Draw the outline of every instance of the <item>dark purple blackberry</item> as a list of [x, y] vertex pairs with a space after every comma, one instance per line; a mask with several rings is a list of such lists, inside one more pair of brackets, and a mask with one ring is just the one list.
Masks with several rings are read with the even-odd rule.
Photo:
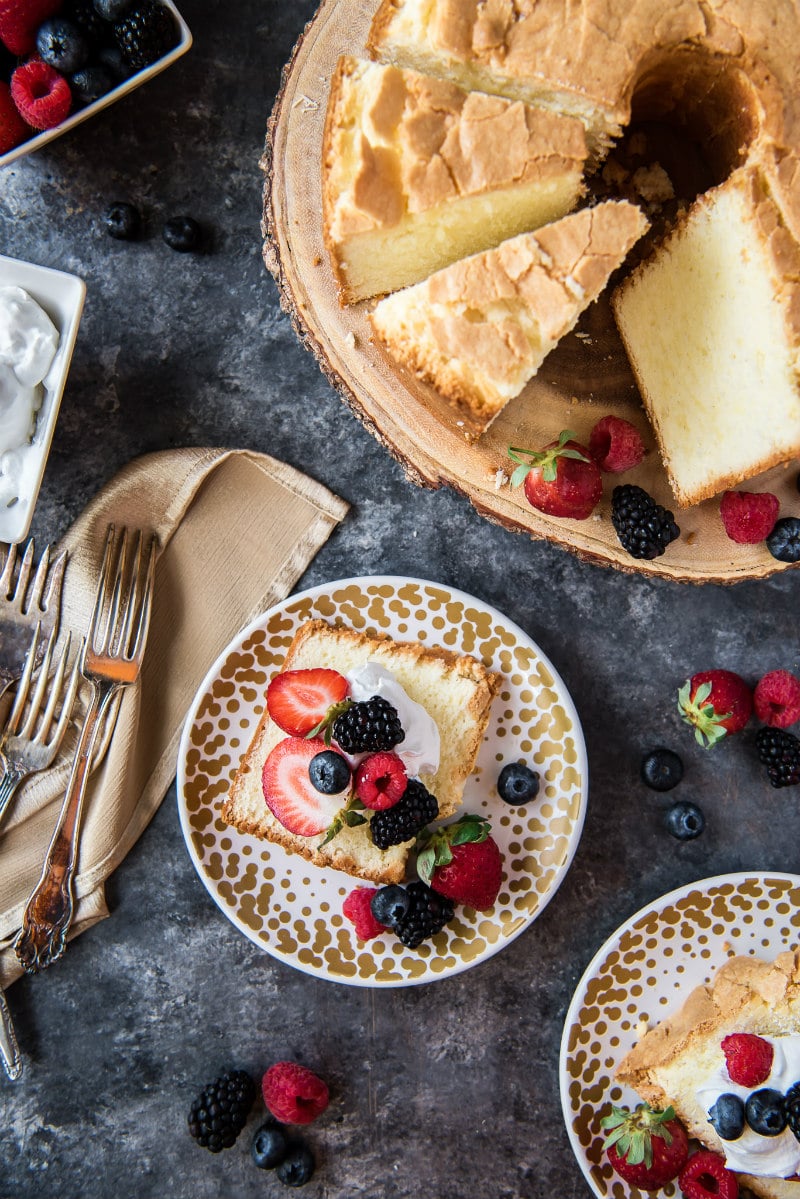
[[800, 783], [800, 739], [790, 733], [778, 728], [764, 727], [756, 734], [755, 742], [760, 761], [766, 766], [771, 785], [776, 788], [793, 785]]
[[245, 1124], [256, 1095], [256, 1088], [252, 1079], [245, 1071], [235, 1070], [226, 1073], [204, 1088], [200, 1095], [192, 1104], [188, 1118], [188, 1125], [191, 1136], [202, 1146], [215, 1153], [232, 1146]]
[[391, 703], [381, 696], [374, 696], [365, 701], [353, 702], [334, 719], [331, 730], [332, 736], [344, 752], [351, 754], [389, 750], [404, 740], [405, 734], [402, 728], [397, 711]]
[[423, 828], [437, 817], [439, 810], [437, 800], [424, 786], [419, 780], [411, 779], [401, 799], [393, 807], [375, 812], [370, 825], [373, 842], [378, 849], [383, 850], [411, 839]]
[[434, 891], [421, 881], [413, 881], [406, 889], [410, 901], [408, 911], [396, 925], [394, 931], [402, 943], [409, 948], [415, 948], [424, 940], [435, 935], [454, 917], [454, 905], [452, 901]]
[[800, 1081], [789, 1088], [785, 1095], [785, 1107], [788, 1125], [796, 1139], [800, 1141]]
[[75, 23], [82, 30], [92, 46], [96, 46], [109, 38], [111, 31], [109, 24], [103, 18], [96, 9], [92, 0], [68, 0], [61, 10], [61, 14]]
[[612, 522], [623, 548], [636, 559], [652, 559], [662, 555], [670, 543], [680, 535], [680, 530], [676, 523], [672, 512], [663, 508], [642, 488], [632, 484], [624, 484], [614, 488], [612, 495]]
[[126, 61], [138, 71], [161, 58], [177, 45], [179, 38], [179, 31], [171, 10], [156, 0], [140, 0], [119, 20], [114, 23], [114, 35]]

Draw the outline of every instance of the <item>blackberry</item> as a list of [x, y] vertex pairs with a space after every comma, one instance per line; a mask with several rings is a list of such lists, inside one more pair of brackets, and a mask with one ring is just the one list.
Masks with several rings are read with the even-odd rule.
[[755, 742], [760, 761], [766, 766], [771, 785], [776, 788], [800, 784], [800, 739], [786, 731], [778, 728], [764, 727], [756, 734]]
[[96, 45], [107, 39], [110, 33], [110, 28], [108, 24], [97, 11], [92, 0], [68, 0], [60, 13], [79, 26], [92, 46]]
[[126, 61], [138, 71], [161, 58], [179, 42], [179, 32], [171, 10], [156, 0], [139, 0], [122, 18], [114, 23], [114, 35]]
[[333, 737], [345, 753], [373, 752], [391, 749], [404, 740], [405, 735], [397, 711], [391, 703], [381, 696], [374, 696], [365, 701], [353, 702], [334, 719], [331, 731]]
[[216, 1153], [233, 1145], [244, 1126], [256, 1095], [256, 1087], [251, 1077], [245, 1071], [235, 1070], [227, 1072], [205, 1087], [199, 1096], [192, 1104], [188, 1118], [188, 1125], [191, 1136], [202, 1146]]
[[439, 810], [437, 800], [418, 779], [410, 779], [402, 798], [391, 808], [378, 811], [373, 815], [370, 826], [373, 842], [378, 849], [383, 850], [411, 839], [424, 827], [437, 817]]
[[800, 1141], [800, 1081], [789, 1088], [785, 1095], [785, 1106], [788, 1125], [796, 1139]]
[[407, 913], [396, 925], [394, 931], [404, 946], [414, 949], [424, 940], [436, 934], [454, 917], [454, 905], [452, 901], [434, 891], [421, 881], [416, 881], [409, 884], [406, 891], [410, 901]]
[[614, 488], [612, 495], [612, 522], [623, 547], [633, 557], [639, 559], [652, 559], [662, 555], [670, 543], [680, 535], [680, 530], [675, 521], [672, 512], [663, 508], [642, 488], [632, 484], [624, 484]]

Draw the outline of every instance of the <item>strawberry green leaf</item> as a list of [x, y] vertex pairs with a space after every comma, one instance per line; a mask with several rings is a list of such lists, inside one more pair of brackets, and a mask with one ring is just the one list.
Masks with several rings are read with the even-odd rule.
[[433, 847], [429, 846], [417, 855], [416, 868], [420, 879], [428, 885], [430, 884], [435, 864], [435, 852]]

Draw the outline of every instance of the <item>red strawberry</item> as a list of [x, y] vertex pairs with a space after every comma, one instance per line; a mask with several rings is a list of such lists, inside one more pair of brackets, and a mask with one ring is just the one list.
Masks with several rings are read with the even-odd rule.
[[595, 424], [591, 432], [589, 442], [589, 451], [601, 470], [611, 473], [622, 473], [635, 467], [643, 460], [645, 452], [641, 435], [634, 425], [622, 418], [611, 415], [607, 415]]
[[702, 1150], [693, 1154], [681, 1172], [679, 1178], [679, 1186], [686, 1199], [738, 1199], [739, 1189], [738, 1180], [735, 1174], [726, 1168], [725, 1161], [721, 1155], [706, 1150]]
[[610, 1163], [616, 1172], [628, 1183], [645, 1190], [659, 1189], [678, 1175], [686, 1163], [688, 1155], [687, 1135], [671, 1106], [661, 1113], [643, 1102], [632, 1113], [616, 1106], [612, 1108], [612, 1113], [601, 1121], [601, 1127], [609, 1131], [604, 1143]]
[[262, 789], [267, 806], [279, 822], [289, 831], [300, 836], [309, 837], [329, 829], [342, 806], [342, 795], [327, 795], [315, 789], [310, 780], [308, 770], [311, 759], [326, 748], [324, 741], [289, 737], [278, 743], [269, 754], [262, 770]]
[[771, 1071], [774, 1053], [771, 1043], [754, 1034], [742, 1033], [735, 1033], [727, 1036], [721, 1041], [721, 1047], [725, 1056], [728, 1074], [731, 1081], [739, 1085], [750, 1088], [760, 1086], [768, 1077]]
[[309, 1124], [327, 1108], [329, 1101], [329, 1093], [327, 1084], [306, 1067], [293, 1062], [281, 1061], [270, 1067], [262, 1078], [262, 1092], [265, 1104], [273, 1116], [282, 1123]]
[[356, 769], [354, 782], [357, 796], [366, 807], [373, 810], [384, 810], [394, 806], [404, 795], [407, 785], [407, 772], [402, 759], [395, 753], [385, 751], [372, 754], [362, 760]]
[[0, 0], [0, 39], [10, 52], [20, 58], [33, 53], [36, 41], [36, 35], [39, 25], [56, 13], [64, 0]]
[[284, 671], [275, 676], [269, 684], [267, 692], [267, 706], [270, 718], [284, 731], [293, 736], [302, 737], [314, 732], [323, 721], [330, 708], [345, 698], [349, 690], [347, 680], [335, 670], [320, 668]]
[[68, 116], [72, 103], [72, 96], [68, 82], [59, 72], [44, 62], [37, 60], [31, 60], [16, 69], [12, 74], [10, 86], [12, 98], [21, 116], [29, 125], [38, 130], [50, 129], [61, 123]]
[[738, 544], [755, 544], [765, 540], [772, 531], [777, 520], [780, 506], [778, 498], [771, 493], [757, 493], [725, 491], [720, 504], [720, 514], [727, 536]]
[[795, 723], [800, 717], [800, 679], [785, 670], [771, 671], [763, 677], [756, 686], [753, 696], [756, 716], [764, 723], [772, 727], [785, 728]]
[[30, 137], [33, 131], [22, 118], [13, 101], [8, 85], [0, 81], [0, 154], [4, 154], [12, 149]]
[[378, 893], [378, 889], [373, 887], [356, 887], [347, 895], [342, 908], [343, 913], [353, 924], [358, 938], [363, 941], [367, 941], [376, 937], [387, 931], [386, 927], [378, 922], [372, 913], [371, 904], [372, 897]]
[[739, 675], [727, 670], [710, 670], [696, 674], [680, 688], [678, 696], [678, 709], [684, 720], [695, 728], [695, 737], [699, 744], [709, 748], [726, 735], [738, 732], [746, 725], [752, 712], [753, 700], [751, 689]]
[[557, 442], [553, 442], [539, 452], [510, 447], [508, 454], [518, 465], [511, 478], [511, 486], [515, 487], [524, 482], [525, 496], [531, 506], [548, 515], [584, 519], [589, 517], [599, 501], [602, 493], [602, 479], [599, 468], [587, 449], [572, 439], [573, 435], [566, 430], [561, 433]]
[[417, 859], [417, 871], [421, 879], [434, 890], [448, 898], [478, 910], [491, 909], [497, 898], [502, 880], [502, 859], [498, 845], [490, 835], [490, 823], [483, 817], [467, 813], [453, 824], [424, 833], [418, 842], [422, 847]]

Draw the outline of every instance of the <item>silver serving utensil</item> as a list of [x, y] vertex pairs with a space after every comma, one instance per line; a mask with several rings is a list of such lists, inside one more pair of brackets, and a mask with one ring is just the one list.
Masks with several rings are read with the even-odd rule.
[[32, 580], [34, 544], [32, 538], [26, 545], [21, 561], [18, 560], [18, 547], [13, 544], [9, 546], [0, 577], [0, 696], [21, 677], [30, 643], [31, 632], [40, 624], [43, 635], [36, 666], [44, 655], [46, 641], [51, 633], [58, 630], [63, 579], [67, 560], [67, 552], [63, 551], [51, 562], [50, 546], [46, 546]]

